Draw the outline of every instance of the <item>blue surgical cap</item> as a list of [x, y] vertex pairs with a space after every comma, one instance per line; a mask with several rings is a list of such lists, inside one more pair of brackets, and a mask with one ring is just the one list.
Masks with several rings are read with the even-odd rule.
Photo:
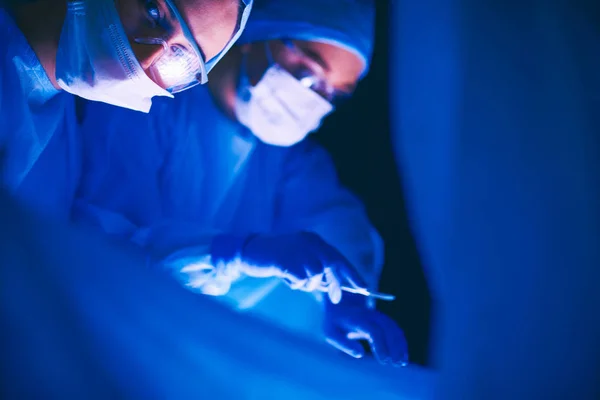
[[255, 0], [253, 10], [243, 34], [238, 42], [240, 44], [286, 38], [291, 39], [321, 42], [335, 45], [353, 52], [363, 59], [365, 64], [364, 76], [368, 71], [374, 47], [374, 33], [375, 9], [374, 0]]

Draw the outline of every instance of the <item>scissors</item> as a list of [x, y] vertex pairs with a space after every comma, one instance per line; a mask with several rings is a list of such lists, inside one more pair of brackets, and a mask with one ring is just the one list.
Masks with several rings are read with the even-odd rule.
[[381, 293], [367, 290], [367, 289], [352, 288], [350, 287], [342, 286], [341, 289], [342, 290], [350, 293], [357, 294], [385, 301], [391, 301], [395, 300], [395, 296], [390, 294]]

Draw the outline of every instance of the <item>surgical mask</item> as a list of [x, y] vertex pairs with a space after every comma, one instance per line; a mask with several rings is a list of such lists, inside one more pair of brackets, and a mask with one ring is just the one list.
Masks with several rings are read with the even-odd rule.
[[237, 119], [250, 130], [256, 136], [265, 143], [277, 146], [288, 147], [300, 142], [311, 132], [319, 127], [323, 118], [333, 111], [333, 106], [318, 94], [304, 85], [292, 75], [273, 61], [270, 51], [267, 45], [267, 54], [270, 59], [270, 66], [256, 86], [251, 86], [247, 73], [245, 55], [242, 64], [240, 80], [235, 109]]
[[68, 2], [67, 13], [62, 31], [57, 54], [56, 77], [59, 86], [69, 93], [88, 99], [147, 113], [151, 107], [153, 96], [174, 97], [170, 93], [159, 86], [148, 77], [135, 57], [123, 28], [113, 0], [84, 0]]

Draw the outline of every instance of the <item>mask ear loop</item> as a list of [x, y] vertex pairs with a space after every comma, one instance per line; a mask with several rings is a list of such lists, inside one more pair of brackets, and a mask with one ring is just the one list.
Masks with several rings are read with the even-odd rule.
[[238, 99], [244, 102], [248, 102], [252, 95], [250, 90], [251, 84], [250, 79], [248, 73], [248, 63], [247, 61], [248, 55], [247, 51], [242, 54], [238, 84]]
[[270, 48], [269, 41], [265, 42], [265, 48], [266, 56], [268, 63], [268, 68], [269, 68], [276, 64], [275, 60], [274, 59], [273, 54]]

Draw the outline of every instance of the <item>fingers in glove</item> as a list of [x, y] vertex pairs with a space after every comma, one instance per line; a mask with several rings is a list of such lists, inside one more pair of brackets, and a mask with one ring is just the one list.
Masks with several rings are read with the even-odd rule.
[[293, 290], [299, 290], [303, 288], [306, 284], [307, 280], [305, 279], [298, 279], [295, 274], [289, 274], [286, 272], [284, 272], [282, 278], [283, 281]]
[[356, 341], [348, 339], [344, 333], [336, 329], [332, 329], [326, 332], [326, 341], [331, 345], [341, 351], [355, 358], [362, 358], [364, 355], [364, 349], [360, 343]]
[[308, 292], [312, 292], [319, 291], [322, 286], [324, 286], [323, 284], [324, 274], [321, 273], [312, 275], [310, 271], [307, 271], [307, 276], [309, 277], [303, 290]]
[[376, 322], [381, 328], [384, 333], [387, 347], [389, 351], [391, 359], [391, 363], [395, 366], [399, 367], [406, 366], [409, 360], [408, 347], [405, 336], [401, 328], [390, 318], [386, 315], [381, 313], [377, 313], [374, 318], [377, 320]]
[[341, 253], [331, 246], [326, 246], [321, 249], [320, 259], [323, 265], [331, 269], [337, 280], [338, 284], [345, 286], [346, 285], [359, 289], [367, 289], [367, 285], [363, 278], [358, 274], [352, 265]]
[[325, 267], [324, 270], [325, 278], [327, 286], [328, 291], [328, 296], [330, 300], [333, 304], [337, 304], [341, 301], [342, 295], [341, 287], [340, 286], [339, 281], [335, 275], [334, 271], [329, 267]]
[[384, 331], [380, 326], [365, 314], [361, 314], [353, 318], [349, 318], [347, 327], [348, 331], [348, 337], [365, 338], [369, 343], [373, 354], [378, 361], [383, 364], [386, 364], [391, 361], [391, 357]]
[[364, 280], [350, 264], [342, 263], [337, 265], [336, 264], [337, 274], [342, 285], [349, 284], [351, 288], [360, 289], [368, 289], [368, 285]]

